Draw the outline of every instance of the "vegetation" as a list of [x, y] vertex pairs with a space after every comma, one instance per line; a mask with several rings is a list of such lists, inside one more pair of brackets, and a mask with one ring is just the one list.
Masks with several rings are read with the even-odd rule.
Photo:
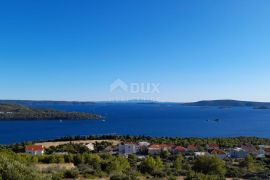
[[226, 172], [225, 163], [224, 161], [215, 156], [202, 156], [195, 160], [194, 166], [193, 168], [195, 172], [199, 172], [204, 174], [213, 175], [217, 175], [220, 177], [225, 177]]
[[59, 153], [64, 153], [62, 152], [74, 154], [83, 153], [88, 153], [92, 152], [85, 146], [80, 144], [75, 144], [69, 143], [71, 144], [65, 144], [57, 146], [58, 147], [52, 146], [46, 149], [46, 153], [48, 154]]
[[201, 173], [197, 173], [192, 171], [192, 172], [189, 173], [185, 179], [186, 180], [222, 180], [226, 179], [224, 177], [220, 177], [216, 175], [208, 175]]
[[28, 166], [25, 163], [21, 162], [25, 159], [18, 158], [20, 157], [11, 152], [7, 151], [2, 151], [0, 154], [0, 179], [7, 180], [23, 180], [34, 179], [36, 180], [43, 179], [45, 180], [47, 177], [39, 173], [33, 168]]
[[100, 119], [101, 117], [97, 115], [93, 114], [76, 112], [66, 112], [53, 110], [43, 109], [35, 109], [20, 105], [14, 104], [0, 104], [0, 120], [51, 120], [68, 120], [89, 119]]
[[0, 100], [0, 104], [17, 104], [25, 106], [65, 106], [82, 105], [92, 105], [96, 103], [94, 102], [89, 102], [73, 101], [39, 101], [23, 100]]
[[152, 143], [163, 144], [161, 143], [169, 144], [173, 144], [181, 146], [187, 146], [190, 144], [196, 144], [196, 145], [199, 149], [204, 148], [206, 144], [219, 144], [221, 148], [222, 147], [227, 148], [232, 148], [238, 146], [242, 144], [251, 144], [255, 146], [262, 145], [260, 144], [270, 145], [270, 140], [269, 138], [247, 137], [242, 137], [220, 138], [191, 138], [169, 137], [160, 137], [138, 136], [125, 136], [109, 135], [106, 135], [102, 136], [83, 136], [65, 137], [58, 139], [53, 140], [50, 142], [59, 141], [65, 141], [86, 140], [116, 140], [129, 142], [133, 142], [146, 141]]
[[[1, 146], [0, 149], [0, 179], [14, 180], [21, 179], [75, 179], [92, 179], [94, 178], [99, 179], [109, 177], [113, 180], [123, 179], [132, 180], [145, 178], [152, 179], [176, 179], [180, 176], [184, 176], [188, 180], [222, 180], [226, 177], [232, 178], [259, 179], [269, 179], [268, 173], [270, 172], [270, 158], [256, 159], [250, 155], [243, 159], [232, 159], [228, 158], [223, 160], [215, 156], [210, 155], [193, 158], [188, 158], [183, 154], [177, 154], [163, 150], [160, 155], [149, 155], [142, 158], [134, 154], [127, 156], [116, 154], [113, 155], [104, 151], [107, 146], [112, 146], [111, 143], [104, 141], [95, 144], [95, 151], [91, 151], [82, 144], [73, 144], [71, 143], [54, 147], [47, 148], [44, 155], [40, 156], [33, 156], [23, 153], [22, 147], [29, 143]], [[239, 145], [240, 141], [245, 142], [253, 142], [255, 146], [260, 143], [269, 144], [269, 139], [251, 138], [226, 138], [222, 139], [216, 138], [211, 139], [191, 138], [162, 138], [136, 137], [126, 136], [128, 137], [111, 136], [111, 138], [129, 141], [148, 140], [152, 142], [170, 143], [175, 142], [180, 145], [188, 143], [199, 145], [203, 148], [207, 143], [218, 142], [227, 147], [235, 145]], [[55, 166], [55, 164], [62, 165], [73, 165], [65, 169]], [[41, 170], [35, 165], [43, 165], [48, 167], [45, 169]], [[102, 139], [109, 139], [108, 135]]]

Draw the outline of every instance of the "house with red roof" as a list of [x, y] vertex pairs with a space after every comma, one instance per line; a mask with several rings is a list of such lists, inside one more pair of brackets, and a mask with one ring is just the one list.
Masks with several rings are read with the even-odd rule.
[[44, 149], [45, 151], [44, 146], [40, 145], [28, 145], [25, 147], [25, 151], [27, 154], [36, 155], [43, 155], [44, 153]]
[[191, 145], [193, 144], [189, 145], [188, 144], [187, 150], [193, 152], [198, 151], [198, 147], [195, 145]]
[[187, 148], [180, 146], [176, 146], [174, 149], [174, 153], [185, 153], [187, 150]]
[[149, 146], [148, 149], [148, 154], [153, 155], [157, 155], [161, 153], [163, 151], [172, 151], [174, 147], [174, 145], [164, 144], [153, 144]]
[[210, 151], [217, 149], [221, 149], [220, 148], [218, 144], [208, 144], [207, 146], [207, 150]]
[[213, 155], [214, 155], [220, 158], [221, 159], [225, 159], [227, 157], [227, 153], [224, 151], [219, 149], [215, 149], [211, 151], [210, 154]]

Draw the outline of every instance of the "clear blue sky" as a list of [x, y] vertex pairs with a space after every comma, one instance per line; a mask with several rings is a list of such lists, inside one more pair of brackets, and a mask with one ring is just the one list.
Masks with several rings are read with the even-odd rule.
[[0, 1], [0, 78], [1, 84], [0, 99], [66, 100], [111, 100], [115, 98], [114, 94], [110, 93], [110, 83], [119, 78], [128, 83], [136, 82], [145, 83], [160, 83], [160, 91], [159, 95], [147, 94], [124, 94], [121, 98], [132, 99], [136, 98], [149, 99], [153, 98], [163, 101], [193, 101], [205, 99], [235, 99], [265, 101], [270, 101], [270, 0], [264, 0], [121, 0], [31, 0], [16, 0]]

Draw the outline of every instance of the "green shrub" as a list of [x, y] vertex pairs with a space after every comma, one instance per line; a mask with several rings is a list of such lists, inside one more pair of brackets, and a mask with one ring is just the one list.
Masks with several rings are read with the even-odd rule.
[[213, 175], [207, 175], [200, 173], [192, 172], [191, 171], [185, 179], [186, 180], [225, 180], [225, 178]]
[[75, 169], [67, 170], [64, 172], [64, 177], [66, 178], [70, 178], [74, 179], [78, 177], [79, 175], [79, 170], [77, 168], [73, 168]]
[[16, 160], [16, 154], [1, 152], [0, 155], [0, 179], [7, 180], [27, 180], [32, 179], [37, 180], [44, 179], [48, 179], [48, 177], [43, 176], [33, 169], [25, 164], [21, 163], [20, 161]]

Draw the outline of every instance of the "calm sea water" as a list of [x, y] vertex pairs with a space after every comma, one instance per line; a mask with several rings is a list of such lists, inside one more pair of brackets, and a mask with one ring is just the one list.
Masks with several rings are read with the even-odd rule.
[[[270, 137], [270, 110], [258, 110], [251, 108], [229, 108], [207, 107], [189, 107], [176, 104], [107, 104], [100, 103], [92, 105], [52, 106], [48, 106], [45, 108], [54, 108], [67, 111], [71, 111], [90, 112], [100, 114], [106, 117], [104, 121], [89, 120], [69, 121], [51, 121], [46, 120], [40, 121], [0, 121], [0, 143], [5, 144], [33, 140], [42, 140], [58, 138], [63, 136], [86, 135], [100, 135], [104, 134], [135, 135], [163, 136], [196, 137], [220, 137], [243, 136], [249, 136]], [[217, 122], [213, 120], [218, 119], [220, 120]]]

